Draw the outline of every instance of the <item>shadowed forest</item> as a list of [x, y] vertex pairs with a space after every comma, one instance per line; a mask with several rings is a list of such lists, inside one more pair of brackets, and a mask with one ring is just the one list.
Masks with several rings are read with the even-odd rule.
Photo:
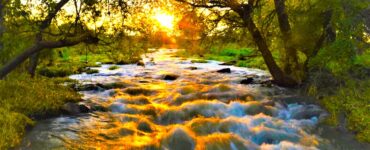
[[0, 5], [0, 149], [145, 149], [194, 150], [291, 149], [295, 150], [306, 149], [370, 149], [370, 2], [366, 0], [1, 0]]

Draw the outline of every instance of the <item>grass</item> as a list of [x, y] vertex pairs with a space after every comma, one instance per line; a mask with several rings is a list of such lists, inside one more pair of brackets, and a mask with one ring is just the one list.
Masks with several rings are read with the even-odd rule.
[[344, 113], [347, 119], [347, 128], [354, 132], [356, 135], [357, 139], [361, 141], [370, 142], [370, 84], [370, 80], [365, 81], [356, 81], [358, 82], [353, 81], [349, 82], [346, 86], [340, 87], [338, 91], [332, 96], [324, 97], [321, 101], [322, 105], [331, 113], [330, 117], [325, 121], [332, 125], [339, 125], [339, 114]]
[[100, 65], [93, 64], [75, 63], [59, 63], [52, 66], [43, 66], [39, 67], [37, 71], [40, 75], [48, 77], [66, 77], [73, 74], [77, 74], [85, 72], [88, 74], [98, 73], [98, 70], [89, 68], [92, 67], [99, 67]]
[[[205, 60], [215, 60], [225, 62], [234, 62], [233, 65], [240, 67], [257, 68], [265, 70], [267, 70], [267, 67], [261, 55], [255, 55], [255, 50], [254, 50], [250, 48], [241, 48], [227, 47], [222, 49], [211, 48], [211, 50], [206, 53], [203, 58], [197, 57], [195, 58], [198, 58], [191, 61], [194, 63], [204, 63], [208, 62]], [[249, 56], [254, 56], [252, 57]]]
[[4, 80], [0, 80], [0, 149], [7, 149], [15, 146], [19, 144], [27, 126], [33, 125], [34, 121], [29, 117], [34, 116], [41, 116], [54, 115], [59, 113], [62, 106], [67, 102], [75, 102], [80, 100], [80, 95], [79, 95], [71, 89], [65, 86], [57, 84], [67, 80], [61, 79], [50, 79], [42, 77], [38, 77], [34, 79], [30, 79], [27, 75], [13, 75]]
[[209, 61], [202, 59], [195, 59], [190, 61], [193, 63], [207, 63]]

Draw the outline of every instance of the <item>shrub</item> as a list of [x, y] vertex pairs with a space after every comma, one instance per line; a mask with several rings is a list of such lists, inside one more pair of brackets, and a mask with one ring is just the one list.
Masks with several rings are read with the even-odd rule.
[[5, 149], [13, 147], [19, 143], [25, 131], [26, 126], [32, 125], [33, 121], [27, 117], [34, 116], [39, 116], [54, 115], [60, 112], [61, 107], [67, 102], [75, 102], [80, 100], [80, 95], [78, 94], [70, 88], [59, 84], [57, 84], [64, 80], [58, 79], [50, 79], [43, 77], [39, 77], [32, 79], [25, 75], [12, 75], [4, 80], [0, 80], [0, 149]]

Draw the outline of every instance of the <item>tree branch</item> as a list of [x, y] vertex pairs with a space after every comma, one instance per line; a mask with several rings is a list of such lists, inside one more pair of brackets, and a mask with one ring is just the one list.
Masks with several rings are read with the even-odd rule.
[[77, 37], [55, 41], [41, 41], [37, 42], [30, 47], [28, 48], [22, 53], [8, 63], [3, 66], [0, 71], [0, 79], [2, 79], [19, 65], [32, 55], [37, 53], [45, 49], [62, 48], [60, 47], [72, 46], [76, 45], [82, 42], [89, 43], [91, 43], [96, 42], [96, 38], [91, 36], [87, 34], [84, 34], [84, 35]]

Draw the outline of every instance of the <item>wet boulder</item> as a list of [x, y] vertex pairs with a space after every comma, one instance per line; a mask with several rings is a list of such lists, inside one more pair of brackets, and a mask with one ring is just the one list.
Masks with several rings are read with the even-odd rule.
[[238, 62], [234, 60], [226, 62], [219, 64], [222, 65], [228, 65], [229, 66], [234, 65]]
[[191, 135], [190, 131], [189, 131], [183, 127], [176, 127], [170, 131], [163, 140], [164, 146], [171, 150], [194, 150], [195, 148], [196, 142], [195, 138]]
[[163, 75], [163, 80], [175, 80], [180, 76], [173, 74], [165, 74], [167, 75]]
[[102, 88], [105, 89], [112, 89], [121, 88], [125, 88], [129, 86], [127, 83], [121, 82], [116, 82], [112, 83], [106, 83], [104, 84], [100, 83], [96, 84], [97, 86]]
[[77, 91], [98, 91], [103, 89], [99, 86], [95, 84], [83, 84], [81, 85], [76, 85], [74, 89]]
[[222, 73], [231, 73], [231, 69], [229, 68], [224, 68], [219, 70], [218, 70], [215, 72]]
[[149, 133], [153, 131], [153, 129], [148, 121], [141, 120], [138, 124], [137, 128], [142, 131], [146, 132], [150, 132]]
[[90, 111], [89, 107], [86, 106], [82, 104], [78, 104], [70, 102], [69, 102], [65, 104], [64, 104], [62, 108], [62, 112], [63, 112], [70, 115], [76, 115], [82, 113], [88, 113]]
[[253, 78], [246, 78], [248, 79], [244, 79], [240, 81], [240, 84], [252, 84], [254, 80]]
[[134, 134], [134, 131], [131, 129], [126, 128], [122, 128], [119, 130], [119, 134], [122, 136], [126, 136]]
[[142, 61], [140, 61], [136, 64], [139, 66], [145, 66], [145, 63]]

